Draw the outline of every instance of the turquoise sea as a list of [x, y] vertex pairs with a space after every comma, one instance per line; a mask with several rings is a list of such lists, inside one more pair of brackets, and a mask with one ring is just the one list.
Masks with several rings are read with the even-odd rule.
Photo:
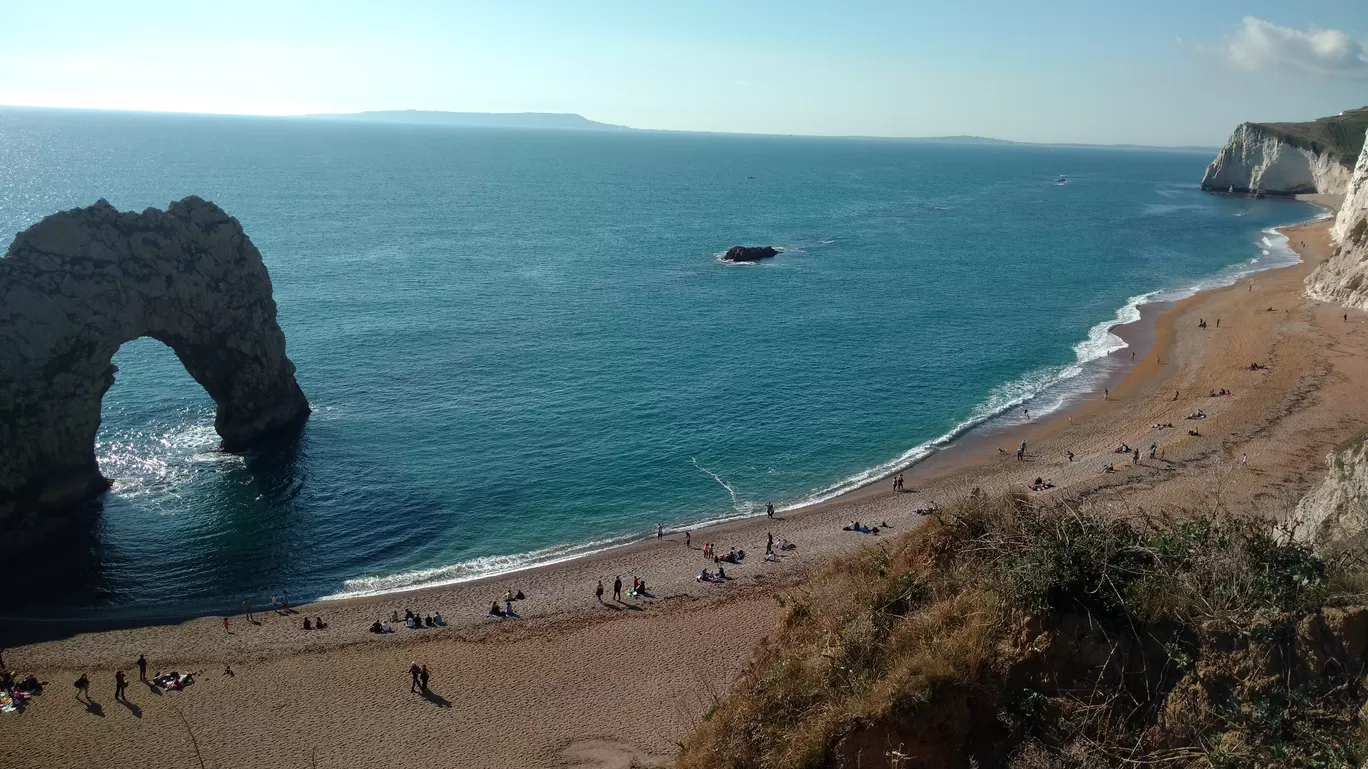
[[[96, 526], [62, 545], [46, 605], [131, 613], [210, 610], [287, 589], [296, 600], [450, 582], [581, 554], [649, 534], [658, 520], [672, 527], [820, 501], [907, 465], [969, 429], [991, 429], [994, 416], [1027, 404], [1036, 415], [1060, 407], [1106, 374], [1120, 341], [1106, 329], [1136, 316], [1137, 303], [1179, 297], [1252, 271], [1296, 261], [1270, 228], [1316, 215], [1301, 202], [1220, 198], [1197, 191], [1207, 153], [673, 133], [548, 131], [0, 108], [0, 232], [15, 233], [49, 213], [106, 199], [121, 209], [141, 209], [197, 193], [239, 218], [271, 270], [289, 352], [316, 413], [297, 441], [238, 456], [217, 452], [211, 402], [161, 343], [140, 339], [118, 352], [118, 380], [106, 397], [97, 455], [115, 488], [94, 506]], [[785, 253], [760, 265], [723, 265], [718, 254], [736, 244], [775, 244]]]

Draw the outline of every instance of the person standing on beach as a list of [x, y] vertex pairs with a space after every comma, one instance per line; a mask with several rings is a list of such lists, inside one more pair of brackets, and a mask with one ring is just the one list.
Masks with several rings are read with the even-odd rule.
[[622, 581], [619, 574], [615, 578], [613, 588], [613, 597], [615, 601], [621, 602], [622, 586]]
[[1243, 454], [1241, 462], [1242, 466], [1247, 466], [1247, 454]]
[[663, 538], [663, 522], [658, 522], [657, 527], [657, 536], [658, 540]]
[[423, 692], [427, 692], [429, 687], [429, 681], [430, 677], [429, 672], [425, 665], [422, 665], [419, 676], [419, 684]]
[[137, 659], [136, 664], [139, 670], [140, 677], [140, 681], [147, 682], [146, 672], [147, 666], [147, 661], [144, 655], [140, 654], [139, 658]]
[[243, 606], [244, 612], [249, 622], [253, 622], [254, 620], [251, 610], [249, 599], [244, 599]]
[[278, 608], [278, 594], [272, 594], [272, 610], [277, 612]]
[[230, 633], [229, 626], [229, 619], [225, 616], [222, 620], [223, 627], [226, 633]]
[[685, 542], [686, 548], [691, 548], [691, 535], [689, 531], [685, 531]]
[[1220, 326], [1220, 318], [1217, 318], [1216, 323], [1216, 327], [1219, 328]]
[[772, 502], [768, 502], [766, 511], [768, 519], [773, 519], [774, 515], [774, 507]]
[[86, 673], [83, 672], [79, 678], [73, 684], [77, 691], [77, 698], [80, 702], [84, 696], [85, 703], [90, 704], [89, 688], [89, 679]]
[[416, 662], [412, 662], [409, 671], [411, 678], [411, 692], [417, 692], [418, 690], [422, 670]]
[[123, 671], [120, 670], [115, 673], [115, 699], [121, 701], [125, 701], [126, 677]]
[[604, 586], [602, 580], [599, 580], [596, 587], [595, 591], [595, 595], [598, 602], [602, 603], [602, 597], [604, 593]]

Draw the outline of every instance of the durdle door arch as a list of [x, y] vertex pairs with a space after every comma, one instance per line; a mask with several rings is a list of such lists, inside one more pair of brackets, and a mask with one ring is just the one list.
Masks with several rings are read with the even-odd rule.
[[0, 263], [0, 529], [1, 551], [23, 546], [41, 527], [42, 512], [69, 506], [103, 492], [110, 483], [100, 474], [93, 450], [103, 397], [114, 382], [113, 356], [122, 344], [141, 337], [152, 337], [171, 347], [187, 370], [217, 403], [215, 427], [226, 450], [239, 450], [279, 430], [302, 423], [311, 412], [286, 353], [269, 276], [259, 252], [235, 220], [213, 204], [193, 196], [170, 204], [166, 211], [119, 212], [106, 202], [49, 216], [16, 237]]

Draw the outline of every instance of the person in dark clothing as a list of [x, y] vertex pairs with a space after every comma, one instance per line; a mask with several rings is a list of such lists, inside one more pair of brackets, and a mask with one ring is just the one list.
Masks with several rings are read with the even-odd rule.
[[411, 678], [411, 692], [416, 692], [418, 689], [420, 678], [422, 674], [422, 670], [416, 662], [413, 662], [409, 670]]
[[77, 691], [77, 698], [80, 702], [83, 696], [86, 703], [90, 703], [89, 690], [89, 677], [83, 673], [73, 684]]
[[622, 582], [620, 576], [615, 577], [613, 592], [613, 596], [614, 600], [621, 601], [622, 589]]
[[604, 593], [604, 586], [602, 581], [600, 579], [597, 584], [595, 591], [596, 598], [601, 604], [602, 600], [602, 596]]
[[140, 654], [140, 655], [136, 663], [139, 670], [140, 680], [147, 683], [146, 671], [147, 667], [147, 661], [144, 655]]
[[115, 677], [115, 700], [125, 700], [126, 678], [125, 673], [121, 670], [116, 672]]
[[419, 676], [419, 681], [422, 691], [427, 691], [429, 682], [429, 671], [424, 664], [421, 668]]

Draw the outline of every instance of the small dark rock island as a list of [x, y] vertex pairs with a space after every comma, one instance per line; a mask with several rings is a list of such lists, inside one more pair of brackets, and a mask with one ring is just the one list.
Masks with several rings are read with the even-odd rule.
[[776, 256], [780, 252], [771, 246], [753, 247], [734, 246], [725, 253], [723, 260], [733, 262], [752, 262]]

